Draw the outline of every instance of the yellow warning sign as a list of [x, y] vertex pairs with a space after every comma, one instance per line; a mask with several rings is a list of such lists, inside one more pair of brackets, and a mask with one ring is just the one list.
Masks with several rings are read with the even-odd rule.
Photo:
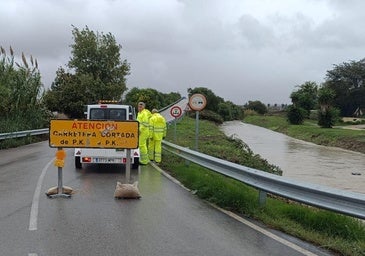
[[50, 147], [75, 148], [118, 148], [133, 149], [138, 148], [138, 137], [139, 125], [138, 121], [106, 121], [84, 120], [64, 120], [54, 119], [50, 121], [49, 143]]

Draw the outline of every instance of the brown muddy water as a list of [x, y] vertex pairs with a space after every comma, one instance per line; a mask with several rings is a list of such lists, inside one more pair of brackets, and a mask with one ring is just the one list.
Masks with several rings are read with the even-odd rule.
[[283, 172], [283, 176], [294, 180], [303, 181], [326, 186], [365, 194], [365, 154], [355, 152], [338, 148], [322, 146], [295, 139], [285, 135], [271, 130], [237, 121], [225, 122], [221, 127], [222, 131], [228, 136], [232, 136], [240, 139], [247, 144], [254, 153], [261, 155], [262, 158], [267, 159], [270, 163], [280, 167]]

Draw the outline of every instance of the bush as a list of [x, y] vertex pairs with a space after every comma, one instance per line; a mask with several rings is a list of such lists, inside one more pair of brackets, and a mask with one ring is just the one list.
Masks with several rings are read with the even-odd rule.
[[245, 109], [250, 109], [256, 111], [257, 113], [262, 115], [267, 113], [268, 111], [267, 107], [266, 106], [266, 105], [259, 101], [249, 101], [248, 104], [245, 104]]
[[294, 124], [296, 125], [303, 124], [306, 114], [306, 110], [302, 108], [292, 105], [288, 107], [287, 118], [290, 124]]
[[314, 120], [318, 120], [318, 112], [320, 111], [316, 110], [310, 110], [309, 119]]
[[247, 109], [245, 110], [244, 111], [244, 116], [256, 116], [259, 114], [257, 112], [251, 109]]
[[331, 108], [327, 110], [322, 112], [323, 111], [319, 111], [318, 121], [318, 125], [322, 127], [323, 128], [332, 128], [332, 127], [336, 122], [338, 119], [340, 111], [338, 109], [334, 108]]
[[[211, 121], [217, 124], [222, 124], [224, 121], [222, 117], [218, 114], [210, 110], [206, 110], [206, 109], [199, 113], [199, 118], [202, 119]], [[191, 117], [195, 117], [196, 113], [194, 112], [190, 112], [189, 116]]]

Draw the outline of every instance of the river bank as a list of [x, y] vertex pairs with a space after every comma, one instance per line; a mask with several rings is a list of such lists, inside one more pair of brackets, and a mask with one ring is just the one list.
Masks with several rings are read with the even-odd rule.
[[365, 154], [365, 125], [357, 125], [335, 126], [332, 128], [322, 128], [318, 126], [313, 122], [309, 121], [305, 121], [302, 125], [292, 125], [287, 122], [286, 117], [278, 116], [245, 116], [244, 122], [269, 129], [278, 132], [285, 134], [294, 138], [325, 146], [337, 147]]

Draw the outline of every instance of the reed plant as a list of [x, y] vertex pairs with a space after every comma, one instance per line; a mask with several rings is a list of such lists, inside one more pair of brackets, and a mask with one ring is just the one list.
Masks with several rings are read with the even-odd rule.
[[29, 129], [44, 128], [48, 120], [49, 112], [42, 106], [42, 97], [44, 90], [44, 88], [41, 82], [41, 77], [37, 61], [31, 55], [28, 61], [24, 53], [21, 54], [21, 62], [19, 63], [15, 61], [15, 54], [12, 48], [9, 49], [9, 53], [2, 47], [0, 47], [0, 95], [1, 99], [0, 106], [0, 132], [8, 132], [25, 130]]
[[[0, 133], [5, 133], [19, 131], [29, 130], [47, 127], [50, 114], [42, 104], [42, 98], [44, 90], [41, 80], [40, 72], [38, 66], [37, 60], [30, 56], [29, 60], [22, 52], [20, 60], [22, 61], [17, 63], [14, 51], [10, 46], [8, 53], [4, 48], [0, 46], [0, 129]], [[0, 148], [8, 148], [30, 143], [40, 139], [27, 137], [13, 140], [6, 140], [0, 141]]]

